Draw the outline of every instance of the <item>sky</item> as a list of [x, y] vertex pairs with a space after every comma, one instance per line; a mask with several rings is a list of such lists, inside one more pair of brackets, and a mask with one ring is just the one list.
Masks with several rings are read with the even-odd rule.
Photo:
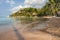
[[49, 1], [47, 0], [0, 0], [0, 17], [4, 17], [8, 16], [13, 13], [17, 11], [22, 8], [32, 7], [36, 8], [40, 8], [44, 6], [46, 3], [47, 2]]

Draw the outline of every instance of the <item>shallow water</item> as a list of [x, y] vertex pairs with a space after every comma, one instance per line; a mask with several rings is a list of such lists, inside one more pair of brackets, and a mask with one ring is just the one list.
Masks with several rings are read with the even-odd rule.
[[12, 28], [12, 23], [13, 23], [12, 19], [5, 17], [0, 17], [0, 33], [3, 32], [5, 32]]
[[9, 18], [5, 18], [7, 17], [3, 18], [1, 16], [0, 21], [0, 27], [2, 25], [6, 25], [12, 23], [12, 20]]
[[[38, 19], [32, 19], [28, 18], [26, 19], [22, 19], [18, 18], [18, 19], [13, 18], [15, 19], [11, 18], [6, 18], [8, 17], [2, 18], [1, 16], [0, 21], [0, 33], [2, 31], [6, 31], [12, 29], [13, 25], [16, 26], [20, 25], [19, 26], [21, 27], [21, 24], [24, 25], [23, 27], [27, 25], [29, 29], [31, 27], [32, 27], [33, 24], [35, 28], [37, 24], [36, 25], [37, 20], [39, 24], [40, 23], [38, 27], [37, 28], [37, 29], [40, 28], [40, 24], [41, 26], [46, 24], [41, 24], [43, 23], [48, 20], [43, 18], [42, 20], [42, 18]], [[16, 25], [15, 24], [16, 22]], [[18, 23], [19, 23], [20, 24], [18, 24]]]

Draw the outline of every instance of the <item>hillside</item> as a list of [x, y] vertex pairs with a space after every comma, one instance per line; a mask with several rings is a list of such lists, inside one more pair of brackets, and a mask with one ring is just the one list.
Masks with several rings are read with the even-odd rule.
[[59, 7], [60, 3], [60, 0], [56, 1], [58, 0], [49, 0], [49, 2], [47, 2], [45, 6], [41, 8], [32, 8], [34, 7], [20, 9], [20, 10], [15, 13], [11, 14], [10, 17], [11, 17], [24, 16], [30, 17], [37, 16], [60, 16], [60, 5]]

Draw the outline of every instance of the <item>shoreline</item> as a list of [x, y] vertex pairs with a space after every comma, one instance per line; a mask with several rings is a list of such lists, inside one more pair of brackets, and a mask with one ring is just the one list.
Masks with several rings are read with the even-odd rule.
[[[10, 25], [11, 26], [11, 28], [7, 28], [8, 29], [8, 31], [2, 33], [0, 33], [0, 40], [20, 40], [22, 38], [22, 40], [60, 40], [60, 37], [52, 35], [50, 34], [39, 30], [33, 30], [32, 32], [31, 29], [29, 29], [28, 30], [26, 28], [27, 25], [23, 25], [18, 23], [14, 23]], [[29, 25], [31, 26], [35, 24], [35, 25], [37, 24], [40, 25], [40, 24], [38, 24], [38, 22], [37, 23], [31, 23], [31, 24], [28, 24], [29, 27]], [[16, 32], [18, 35], [16, 35]], [[6, 26], [9, 27], [9, 26]], [[23, 36], [21, 37], [21, 36]], [[55, 20], [55, 19], [54, 19]], [[15, 30], [14, 30], [15, 29]], [[19, 36], [18, 35], [19, 35]], [[23, 38], [22, 38], [23, 37]], [[20, 39], [19, 39], [20, 38]]]

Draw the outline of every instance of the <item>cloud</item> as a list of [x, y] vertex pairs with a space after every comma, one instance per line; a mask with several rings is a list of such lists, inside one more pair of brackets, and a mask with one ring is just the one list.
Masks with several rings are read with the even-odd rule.
[[42, 6], [46, 4], [47, 0], [25, 0], [24, 4], [32, 6], [40, 6], [41, 5]]
[[12, 13], [16, 12], [21, 9], [26, 8], [31, 6], [24, 5], [26, 6], [19, 5], [19, 6], [14, 7], [10, 10]]
[[11, 11], [12, 13], [16, 12], [22, 8], [33, 7], [37, 8], [41, 8], [42, 7], [46, 4], [47, 0], [25, 0], [24, 2], [24, 6], [20, 5], [12, 8]]
[[25, 0], [25, 4], [40, 4], [44, 2], [46, 0]]
[[6, 0], [6, 3], [10, 4], [11, 6], [15, 4], [15, 1], [13, 0]]

